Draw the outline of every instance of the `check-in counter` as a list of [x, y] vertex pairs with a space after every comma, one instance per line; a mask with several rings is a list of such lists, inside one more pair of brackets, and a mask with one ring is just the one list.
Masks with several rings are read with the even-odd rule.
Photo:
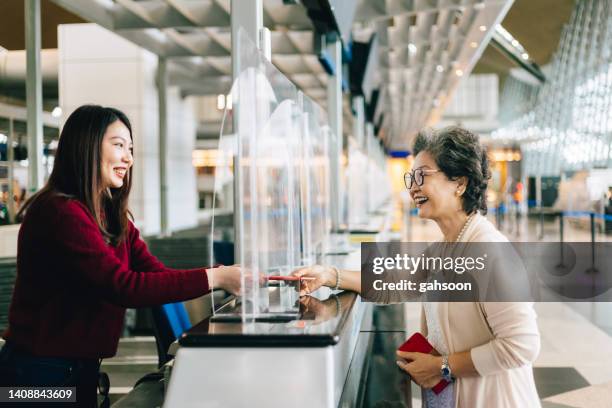
[[[245, 323], [212, 318], [206, 319], [193, 327], [181, 337], [163, 407], [240, 407], [249, 406], [282, 407], [338, 407], [342, 399], [349, 401], [356, 398], [357, 389], [345, 392], [344, 388], [351, 363], [362, 364], [367, 342], [360, 344], [362, 355], [355, 359], [360, 331], [371, 325], [371, 305], [362, 302], [358, 294], [347, 292], [333, 294], [323, 287], [316, 297], [303, 299], [299, 319], [286, 322], [260, 321]], [[348, 256], [333, 256], [330, 262], [355, 269], [359, 262], [359, 251], [354, 250]], [[237, 304], [229, 304], [225, 307], [236, 308]]]
[[[153, 401], [166, 408], [211, 407], [351, 407], [362, 406], [365, 400], [380, 399], [376, 394], [367, 395], [372, 349], [376, 342], [376, 328], [372, 322], [373, 310], [381, 309], [363, 301], [357, 294], [350, 292], [335, 292], [323, 287], [302, 301], [298, 318], [277, 321], [266, 318], [245, 324], [239, 319], [227, 319], [222, 316], [239, 316], [240, 299], [235, 299], [225, 305], [221, 313], [204, 319], [185, 332], [170, 350], [175, 356], [170, 370], [165, 369], [165, 386], [161, 389], [153, 384], [144, 383], [134, 390], [132, 398], [123, 398], [121, 407], [145, 405], [128, 403], [139, 399]], [[343, 269], [359, 270], [361, 261], [359, 242], [387, 240], [388, 218], [389, 211], [372, 217], [369, 225], [361, 227], [354, 233], [335, 234], [332, 249], [323, 262]], [[268, 287], [269, 291], [278, 291], [279, 287]], [[392, 371], [395, 362], [390, 360]]]
[[[371, 327], [372, 323], [372, 305], [362, 302], [358, 294], [347, 292], [335, 294], [327, 288], [320, 288], [312, 298], [303, 299], [298, 320], [281, 322], [270, 320], [248, 322], [225, 320], [216, 316], [202, 321], [183, 334], [180, 339], [164, 401], [164, 408], [215, 407], [282, 407], [335, 408], [339, 406], [356, 406], [359, 399], [363, 398], [363, 387], [369, 351], [372, 345]], [[359, 270], [361, 261], [359, 243], [363, 241], [385, 241], [390, 210], [372, 216], [369, 224], [360, 228], [354, 233], [335, 234], [331, 250], [324, 262], [344, 269]], [[239, 309], [239, 304], [231, 303], [225, 307]]]

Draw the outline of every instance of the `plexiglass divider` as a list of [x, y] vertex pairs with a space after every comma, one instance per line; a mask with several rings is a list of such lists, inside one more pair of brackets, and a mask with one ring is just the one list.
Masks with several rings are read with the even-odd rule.
[[[368, 189], [366, 185], [370, 176], [367, 171], [368, 171], [369, 160], [355, 140], [349, 138], [347, 175], [348, 193], [350, 205], [348, 209], [349, 228], [354, 229], [367, 229], [368, 223]], [[373, 192], [377, 188], [374, 186]]]
[[[231, 182], [229, 167], [237, 167], [240, 175], [235, 187], [236, 203], [241, 210], [235, 222], [239, 222], [239, 236], [233, 238], [238, 246], [242, 275], [242, 285], [238, 308], [214, 307], [215, 319], [243, 320], [243, 322], [289, 320], [298, 317], [298, 282], [287, 279], [295, 269], [320, 262], [319, 252], [325, 249], [329, 230], [329, 186], [328, 127], [321, 109], [306, 96], [264, 57], [244, 31], [240, 30], [237, 54], [239, 58], [239, 73], [231, 89], [232, 110], [226, 109], [220, 136], [218, 160], [215, 176], [215, 192], [220, 191]], [[216, 214], [213, 212], [212, 239], [220, 234], [215, 229]], [[213, 299], [215, 305], [219, 305], [218, 299]], [[212, 260], [215, 252], [211, 245]]]
[[302, 128], [303, 142], [302, 191], [303, 233], [303, 263], [323, 263], [322, 255], [328, 252], [328, 241], [331, 224], [329, 209], [330, 192], [329, 183], [329, 127], [319, 106], [306, 96], [302, 94]]

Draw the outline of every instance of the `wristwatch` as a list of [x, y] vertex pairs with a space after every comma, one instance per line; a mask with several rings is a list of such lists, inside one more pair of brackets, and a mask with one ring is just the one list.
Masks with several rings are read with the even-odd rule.
[[453, 380], [451, 369], [448, 362], [448, 356], [444, 355], [446, 356], [442, 356], [442, 363], [440, 373], [441, 373], [441, 377], [448, 382], [452, 382], [454, 379]]

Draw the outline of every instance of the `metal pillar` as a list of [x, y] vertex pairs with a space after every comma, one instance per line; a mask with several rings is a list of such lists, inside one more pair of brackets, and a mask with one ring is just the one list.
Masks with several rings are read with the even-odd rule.
[[28, 152], [28, 190], [31, 195], [41, 187], [43, 182], [42, 169], [43, 128], [42, 121], [42, 97], [41, 52], [40, 0], [25, 0], [25, 28], [27, 71], [26, 90], [27, 120]]
[[169, 236], [168, 219], [168, 194], [167, 171], [167, 156], [168, 148], [167, 137], [168, 133], [167, 118], [168, 114], [167, 97], [168, 80], [167, 71], [167, 58], [159, 56], [158, 61], [157, 75], [159, 122], [159, 159], [160, 181], [160, 231], [162, 236]]
[[332, 227], [333, 232], [341, 229], [343, 222], [343, 195], [341, 179], [341, 157], [343, 150], [342, 94], [342, 79], [341, 42], [338, 36], [332, 41], [327, 44], [327, 51], [334, 67], [334, 74], [328, 78], [327, 93], [329, 123], [332, 133], [335, 137], [335, 142], [332, 142], [330, 148], [330, 188], [331, 192], [330, 207]]
[[599, 271], [596, 266], [596, 248], [595, 239], [596, 235], [595, 228], [595, 213], [590, 211], [589, 217], [590, 215], [591, 243], [591, 266], [584, 271], [588, 274], [600, 272]]
[[378, 165], [374, 161], [374, 156], [375, 152], [374, 145], [375, 141], [374, 130], [374, 125], [371, 123], [366, 123], [365, 128], [366, 129], [365, 136], [365, 143], [366, 155], [368, 158], [368, 166], [367, 170], [365, 186], [367, 201], [367, 212], [368, 214], [375, 210], [370, 189], [370, 176], [374, 170], [374, 166]]
[[[241, 69], [240, 60], [240, 47], [238, 34], [241, 27], [246, 33], [255, 43], [258, 48], [260, 48], [260, 35], [263, 24], [263, 11], [262, 0], [231, 0], [231, 27], [232, 49], [232, 77], [234, 85], [239, 75]], [[240, 193], [241, 179], [240, 164], [239, 160], [234, 160], [233, 172], [234, 174], [234, 263], [241, 263], [241, 250], [240, 246], [241, 232], [240, 224], [242, 217], [242, 197]], [[239, 158], [241, 147], [238, 125], [238, 112], [240, 108], [238, 101], [233, 101], [233, 132], [237, 137], [237, 148], [236, 153]]]
[[536, 186], [536, 203], [539, 213], [539, 230], [538, 239], [541, 240], [544, 238], [544, 218], [542, 202], [542, 182], [541, 177], [542, 176], [538, 175], [535, 180]]
[[559, 233], [560, 255], [560, 262], [556, 267], [559, 269], [563, 269], [567, 267], [564, 264], [564, 215], [563, 211], [560, 211], [558, 217], [559, 215]]
[[365, 150], [365, 104], [363, 96], [357, 96], [353, 98], [354, 122], [354, 135], [360, 148]]
[[13, 165], [14, 161], [14, 150], [13, 146], [14, 142], [14, 123], [13, 118], [9, 118], [9, 125], [7, 145], [7, 154], [8, 176], [8, 200], [7, 204], [8, 212], [9, 223], [11, 224], [15, 222], [15, 203], [14, 196], [15, 192], [13, 187], [14, 179], [14, 169]]

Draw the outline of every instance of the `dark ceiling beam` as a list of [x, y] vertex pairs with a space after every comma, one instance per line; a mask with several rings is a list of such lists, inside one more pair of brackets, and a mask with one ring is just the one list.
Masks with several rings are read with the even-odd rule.
[[512, 47], [500, 41], [494, 36], [491, 39], [491, 45], [501, 52], [504, 55], [535, 78], [540, 82], [543, 83], [546, 81], [546, 77], [539, 67], [536, 63], [528, 60], [524, 60]]
[[192, 52], [194, 56], [199, 56], [203, 57], [212, 56], [230, 56], [230, 52], [222, 46], [213, 38], [206, 33], [199, 33], [195, 34], [185, 33], [181, 33], [174, 29], [163, 29], [164, 34], [171, 38], [178, 45]]
[[[230, 22], [230, 18], [227, 12], [216, 2], [211, 0], [198, 3], [198, 8], [190, 8], [174, 0], [166, 0], [168, 3], [155, 10], [149, 11], [135, 2], [127, 0], [122, 0], [116, 7], [114, 12], [115, 16], [115, 29], [169, 28], [210, 27], [229, 27]], [[140, 18], [132, 18], [126, 11], [130, 13]]]
[[[120, 35], [124, 38], [154, 53], [154, 54], [168, 58], [177, 57], [186, 57], [195, 55], [190, 49], [180, 44], [177, 44], [174, 40], [170, 39], [167, 35], [160, 31], [159, 35], [167, 37], [167, 42], [160, 42], [156, 35], [154, 33], [140, 30], [122, 30], [117, 32]], [[154, 31], [158, 29], [150, 29]]]
[[178, 75], [172, 75], [169, 79], [170, 86], [178, 86], [181, 90], [181, 96], [204, 95], [210, 95], [227, 94], [231, 90], [232, 82], [231, 76], [226, 76], [207, 78], [202, 78], [196, 82], [190, 77], [186, 77]]
[[93, 3], [89, 0], [50, 0], [57, 5], [82, 18], [86, 21], [94, 21], [103, 27], [112, 31], [114, 28], [114, 17], [111, 11], [102, 5], [101, 4]]
[[[150, 23], [152, 27], [160, 28], [175, 27], [191, 27], [195, 24], [187, 18], [168, 3], [161, 3], [146, 1], [120, 0], [115, 0], [117, 6], [125, 8], [143, 20]], [[115, 26], [116, 30], [122, 27]]]

